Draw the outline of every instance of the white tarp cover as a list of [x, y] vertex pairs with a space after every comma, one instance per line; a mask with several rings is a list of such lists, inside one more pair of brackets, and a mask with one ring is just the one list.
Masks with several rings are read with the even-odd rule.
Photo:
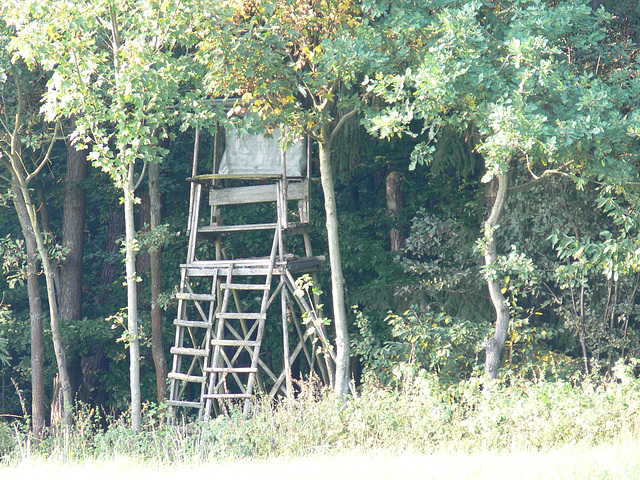
[[[271, 174], [278, 175], [282, 174], [281, 161], [281, 153], [278, 141], [280, 137], [280, 130], [275, 130], [272, 135], [268, 138], [261, 134], [257, 135], [246, 134], [240, 137], [227, 132], [226, 139], [226, 147], [218, 170], [219, 174], [239, 175], [248, 174]], [[287, 177], [302, 176], [306, 169], [306, 150], [304, 141], [299, 141], [285, 151], [286, 165], [286, 173]]]

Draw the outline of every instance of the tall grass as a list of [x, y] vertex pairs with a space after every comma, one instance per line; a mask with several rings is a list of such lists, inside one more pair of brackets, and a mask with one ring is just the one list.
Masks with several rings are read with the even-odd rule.
[[[142, 464], [149, 468], [167, 469], [172, 465], [189, 465], [194, 468], [214, 462], [226, 462], [242, 459], [262, 460], [317, 457], [338, 459], [347, 455], [353, 459], [353, 452], [362, 452], [365, 459], [377, 452], [395, 458], [445, 458], [463, 455], [468, 459], [498, 460], [501, 455], [551, 455], [568, 448], [584, 451], [594, 448], [611, 448], [616, 444], [638, 446], [640, 383], [623, 372], [616, 381], [605, 383], [585, 382], [575, 385], [568, 382], [535, 382], [513, 379], [506, 384], [484, 388], [480, 380], [467, 381], [455, 386], [443, 386], [435, 377], [421, 376], [409, 378], [401, 389], [387, 389], [370, 385], [365, 386], [360, 395], [345, 402], [329, 395], [318, 394], [310, 385], [304, 384], [296, 399], [282, 401], [275, 405], [266, 399], [257, 399], [250, 417], [245, 419], [238, 408], [208, 424], [166, 423], [157, 408], [147, 407], [142, 433], [135, 434], [127, 427], [127, 418], [111, 419], [105, 429], [101, 420], [91, 409], [79, 409], [73, 430], [49, 434], [37, 446], [33, 444], [24, 428], [17, 424], [0, 424], [0, 451], [4, 468], [14, 468], [34, 460], [66, 464], [109, 463], [115, 459]], [[363, 459], [363, 465], [376, 463]]]

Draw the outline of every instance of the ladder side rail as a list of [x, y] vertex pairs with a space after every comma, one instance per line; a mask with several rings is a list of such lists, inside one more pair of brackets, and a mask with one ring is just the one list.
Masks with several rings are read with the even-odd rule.
[[[178, 325], [176, 329], [174, 341], [174, 346], [179, 347], [183, 347], [184, 328]], [[184, 300], [178, 300], [177, 317], [180, 320], [186, 320], [186, 305]], [[173, 355], [172, 370], [174, 372], [180, 372], [182, 358], [178, 355]], [[172, 400], [177, 400], [176, 393], [177, 384], [175, 380], [171, 380], [170, 386], [169, 399]], [[186, 281], [186, 269], [182, 269], [181, 274], [180, 287], [180, 291], [184, 290]]]
[[[230, 287], [231, 283], [226, 284], [232, 291], [234, 302], [236, 307], [236, 311], [242, 313], [243, 309], [238, 291], [234, 288]], [[259, 372], [258, 371], [256, 380], [260, 389], [264, 390], [264, 382]], [[241, 319], [241, 326], [243, 333], [246, 337], [249, 329], [246, 323], [245, 319]], [[228, 258], [226, 251], [222, 248], [221, 252], [225, 260], [229, 259]], [[265, 286], [261, 288], [264, 288], [268, 290], [271, 286]]]
[[[276, 261], [277, 255], [280, 250], [281, 240], [281, 229], [280, 222], [278, 222], [278, 226], [273, 242], [265, 285], [271, 285], [274, 270]], [[254, 348], [254, 351], [252, 357], [251, 368], [256, 368], [258, 364], [260, 351], [260, 344]], [[253, 385], [255, 381], [256, 374], [249, 374], [246, 388], [246, 392], [250, 395], [253, 391]], [[266, 313], [269, 297], [269, 290], [264, 291], [261, 306], [261, 313]], [[264, 333], [266, 320], [260, 320], [258, 326], [257, 338], [261, 343]], [[246, 416], [248, 414], [250, 406], [250, 399], [248, 398], [245, 403], [243, 411]]]
[[[226, 322], [224, 318], [218, 318], [216, 326], [216, 339], [221, 339], [224, 334], [224, 330]], [[215, 390], [215, 385], [217, 376], [215, 371], [209, 372], [209, 382], [207, 391], [207, 395], [213, 394]], [[211, 367], [218, 367], [221, 346], [214, 346]], [[219, 312], [226, 312], [227, 306], [228, 308], [230, 290], [225, 290]], [[212, 404], [212, 399], [207, 397], [205, 404], [204, 420], [209, 422]], [[234, 267], [233, 262], [229, 263], [226, 278], [226, 283], [231, 283], [232, 281]]]
[[191, 214], [188, 221], [190, 230], [189, 235], [187, 258], [187, 264], [191, 263], [195, 260], [197, 236], [198, 232], [199, 215], [202, 185], [198, 183], [194, 187], [194, 192], [191, 207], [190, 205]]
[[[219, 291], [218, 270], [215, 270], [214, 274], [212, 277], [211, 294], [214, 299], [210, 302], [208, 316], [208, 322], [210, 326], [205, 333], [205, 349], [209, 352], [211, 352], [211, 335], [214, 323], [214, 318], [217, 307], [219, 295]], [[204, 363], [202, 369], [203, 376], [205, 380], [201, 386], [200, 398], [203, 399], [208, 388], [206, 384], [206, 380], [208, 376], [207, 371], [211, 355], [207, 355], [204, 360]], [[199, 412], [199, 420], [204, 416], [204, 408], [201, 408]]]
[[[192, 164], [192, 177], [197, 176], [198, 166], [199, 149], [200, 139], [200, 129], [196, 128], [194, 144], [194, 148]], [[191, 219], [192, 213], [194, 194], [195, 186], [193, 181], [190, 186], [189, 210], [188, 219]], [[191, 225], [190, 222], [187, 226], [187, 232], [190, 232]]]

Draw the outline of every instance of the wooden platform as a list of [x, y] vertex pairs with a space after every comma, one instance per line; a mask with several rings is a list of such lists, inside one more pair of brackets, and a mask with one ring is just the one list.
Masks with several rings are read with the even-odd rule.
[[[190, 263], [182, 264], [181, 268], [186, 270], [187, 277], [207, 277], [212, 275], [214, 271], [226, 276], [229, 272], [229, 267], [232, 266], [233, 270], [232, 274], [241, 276], [254, 275], [264, 275], [268, 272], [269, 266], [269, 257], [252, 258], [231, 260], [217, 260], [195, 261]], [[274, 266], [273, 275], [283, 275], [287, 269], [290, 273], [307, 272], [312, 272], [320, 269], [324, 260], [324, 256], [303, 257], [287, 256], [284, 261], [276, 261]]]

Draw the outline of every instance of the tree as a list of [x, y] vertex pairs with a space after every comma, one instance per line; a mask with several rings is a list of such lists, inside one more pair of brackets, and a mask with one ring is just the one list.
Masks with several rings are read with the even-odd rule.
[[[166, 379], [168, 369], [164, 352], [162, 332], [162, 309], [159, 302], [162, 291], [162, 277], [161, 246], [155, 245], [149, 249], [151, 268], [152, 338], [152, 354], [156, 371], [157, 396], [159, 405], [166, 399]], [[160, 173], [158, 163], [150, 164], [149, 171], [150, 222], [152, 232], [161, 226], [161, 204], [159, 183]]]
[[[87, 177], [87, 163], [86, 158], [88, 153], [87, 149], [76, 149], [67, 139], [67, 155], [65, 179], [65, 192], [63, 208], [62, 246], [66, 258], [60, 267], [60, 314], [62, 319], [75, 323], [82, 319], [82, 289], [83, 267], [84, 233], [86, 210], [86, 192], [82, 183]], [[73, 131], [73, 122], [70, 127]]]
[[604, 10], [592, 11], [586, 4], [578, 2], [526, 2], [471, 2], [439, 9], [435, 18], [425, 29], [420, 61], [400, 75], [378, 76], [369, 89], [391, 104], [367, 122], [370, 130], [382, 136], [410, 133], [411, 122], [419, 121], [428, 139], [413, 152], [413, 163], [428, 162], [435, 149], [439, 131], [446, 126], [474, 132], [473, 148], [484, 158], [485, 175], [482, 180], [495, 184], [479, 244], [484, 257], [484, 275], [496, 316], [494, 335], [486, 341], [485, 373], [489, 379], [496, 378], [501, 352], [509, 330], [511, 304], [505, 295], [508, 279], [522, 273], [523, 265], [499, 255], [496, 237], [509, 195], [529, 188], [555, 176], [563, 176], [573, 180], [579, 189], [591, 181], [623, 185], [635, 178], [633, 160], [638, 148], [633, 135], [638, 118], [628, 114], [637, 102], [637, 72], [629, 64], [629, 53], [621, 46], [607, 41], [609, 16]]
[[178, 86], [189, 76], [185, 57], [175, 53], [176, 45], [189, 43], [191, 5], [187, 2], [172, 3], [159, 0], [133, 2], [121, 1], [80, 3], [74, 2], [29, 0], [14, 3], [14, 24], [18, 31], [18, 38], [14, 43], [15, 51], [30, 65], [38, 65], [52, 72], [42, 110], [50, 121], [75, 115], [75, 129], [71, 138], [78, 149], [90, 148], [89, 159], [98, 167], [109, 173], [114, 182], [122, 191], [125, 219], [125, 256], [127, 295], [127, 338], [130, 351], [130, 379], [132, 426], [135, 431], [140, 428], [141, 399], [140, 394], [140, 363], [135, 258], [138, 248], [134, 223], [136, 165], [159, 161], [164, 151], [158, 144], [158, 134], [162, 127], [175, 123], [180, 117], [174, 114], [176, 104], [183, 98]]
[[44, 381], [42, 319], [43, 315], [37, 276], [40, 263], [45, 276], [50, 319], [54, 348], [63, 395], [63, 418], [66, 426], [72, 423], [72, 393], [66, 363], [64, 348], [60, 332], [59, 302], [54, 282], [55, 268], [36, 207], [31, 195], [30, 186], [49, 161], [53, 145], [57, 138], [58, 128], [51, 129], [51, 124], [43, 123], [37, 113], [37, 97], [33, 99], [32, 94], [39, 92], [38, 86], [42, 87], [42, 78], [36, 73], [29, 72], [23, 62], [10, 62], [9, 42], [13, 37], [5, 20], [3, 8], [1, 28], [0, 74], [4, 77], [0, 109], [2, 128], [0, 132], [0, 163], [8, 174], [13, 200], [25, 240], [27, 251], [27, 278], [31, 316], [33, 416], [33, 431], [36, 438], [40, 435], [44, 426]]
[[349, 392], [349, 337], [339, 236], [339, 228], [331, 156], [332, 144], [347, 120], [358, 115], [365, 103], [358, 86], [365, 77], [404, 60], [403, 52], [392, 48], [393, 40], [386, 32], [378, 9], [353, 0], [299, 1], [286, 0], [274, 1], [240, 1], [221, 12], [219, 17], [202, 29], [198, 56], [208, 69], [206, 82], [210, 95], [215, 98], [242, 97], [236, 108], [250, 107], [254, 119], [258, 118], [262, 127], [268, 130], [283, 126], [291, 138], [308, 135], [317, 142], [326, 220], [332, 287], [333, 316], [336, 330], [336, 359], [335, 392], [341, 395]]

